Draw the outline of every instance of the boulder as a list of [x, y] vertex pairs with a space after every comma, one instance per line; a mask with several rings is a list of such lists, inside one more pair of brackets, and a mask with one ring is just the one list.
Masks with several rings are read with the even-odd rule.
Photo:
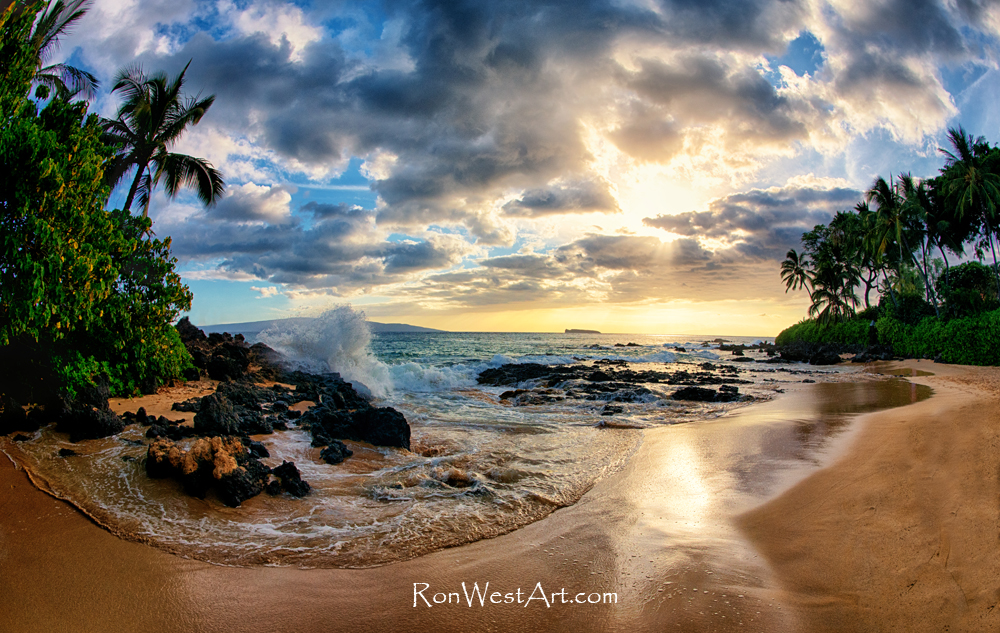
[[282, 488], [294, 497], [302, 497], [309, 493], [311, 489], [310, 485], [305, 481], [301, 479], [301, 475], [293, 462], [283, 461], [281, 465], [272, 469], [271, 473], [280, 479]]
[[342, 442], [338, 440], [332, 440], [330, 444], [320, 452], [320, 456], [327, 464], [338, 464], [342, 462], [348, 457], [352, 456], [353, 452]]
[[199, 411], [194, 418], [194, 428], [197, 435], [210, 436], [239, 435], [241, 422], [232, 405], [225, 396], [215, 393], [202, 398], [199, 407]]
[[59, 420], [57, 428], [61, 431], [70, 433], [70, 441], [75, 443], [86, 439], [96, 439], [118, 434], [125, 429], [125, 421], [109, 409], [102, 409], [87, 405], [78, 404], [63, 415]]
[[675, 400], [710, 402], [715, 402], [718, 394], [715, 390], [694, 386], [688, 386], [680, 389], [672, 394], [671, 398]]
[[158, 439], [149, 445], [145, 464], [147, 475], [153, 478], [173, 477], [182, 483], [187, 493], [203, 499], [210, 488], [214, 487], [219, 497], [226, 505], [237, 507], [244, 501], [262, 492], [269, 481], [270, 470], [251, 455], [239, 438], [229, 437], [198, 438], [186, 452], [169, 439]]

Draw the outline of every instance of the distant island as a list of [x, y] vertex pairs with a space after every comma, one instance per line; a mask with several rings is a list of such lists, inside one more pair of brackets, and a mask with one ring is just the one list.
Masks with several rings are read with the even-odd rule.
[[[254, 336], [272, 327], [280, 327], [284, 325], [303, 325], [314, 319], [311, 317], [292, 317], [294, 318], [279, 319], [239, 323], [221, 324], [202, 326], [201, 328], [206, 334], [228, 332], [232, 334], [242, 334], [246, 336]], [[440, 330], [398, 323], [382, 323], [367, 321], [372, 333], [410, 333], [433, 332], [444, 332]]]
[[601, 332], [595, 330], [579, 329], [566, 329], [565, 332], [567, 334], [601, 334]]

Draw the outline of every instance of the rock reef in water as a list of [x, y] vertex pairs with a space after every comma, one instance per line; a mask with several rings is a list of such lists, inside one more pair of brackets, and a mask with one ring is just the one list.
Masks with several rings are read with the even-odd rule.
[[579, 329], [566, 329], [565, 332], [567, 334], [601, 334], [601, 332], [595, 330]]

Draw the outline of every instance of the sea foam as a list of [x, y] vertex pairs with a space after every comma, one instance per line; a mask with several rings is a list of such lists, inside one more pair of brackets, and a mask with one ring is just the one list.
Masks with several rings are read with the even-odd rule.
[[291, 324], [273, 327], [260, 333], [258, 340], [279, 351], [303, 370], [315, 372], [337, 371], [348, 381], [361, 384], [378, 397], [384, 397], [393, 390], [394, 386], [389, 368], [372, 354], [370, 348], [372, 334], [363, 312], [348, 305], [344, 305], [325, 312], [318, 317], [302, 325]]

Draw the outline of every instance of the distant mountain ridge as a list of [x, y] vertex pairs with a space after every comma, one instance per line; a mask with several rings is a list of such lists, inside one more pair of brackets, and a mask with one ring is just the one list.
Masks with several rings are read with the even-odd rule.
[[[294, 317], [288, 318], [239, 323], [218, 324], [199, 326], [206, 334], [227, 332], [234, 335], [238, 333], [248, 336], [254, 336], [272, 327], [287, 325], [303, 325], [313, 320], [313, 317]], [[397, 323], [382, 323], [367, 321], [373, 333], [400, 333], [445, 332], [441, 330]]]

